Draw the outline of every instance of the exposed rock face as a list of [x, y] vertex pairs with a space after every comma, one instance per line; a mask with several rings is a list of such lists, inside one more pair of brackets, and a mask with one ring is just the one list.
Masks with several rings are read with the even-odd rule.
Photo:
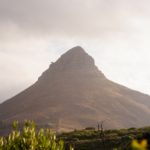
[[81, 47], [75, 47], [70, 50], [61, 56], [56, 62], [51, 64], [48, 70], [45, 71], [35, 84], [16, 96], [8, 100], [0, 105], [0, 120], [4, 122], [8, 123], [14, 120], [19, 120], [30, 119], [34, 120], [39, 124], [47, 124], [53, 127], [58, 130], [72, 130], [76, 128], [84, 128], [90, 126], [96, 126], [99, 121], [106, 120], [103, 128], [115, 128], [136, 127], [150, 125], [150, 98], [149, 96], [136, 91], [131, 90], [125, 87], [115, 83], [107, 79], [101, 71], [95, 66], [93, 58], [86, 53]]

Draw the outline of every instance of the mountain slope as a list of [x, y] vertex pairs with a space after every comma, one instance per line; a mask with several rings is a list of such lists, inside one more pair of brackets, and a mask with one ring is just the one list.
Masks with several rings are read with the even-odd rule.
[[47, 124], [53, 127], [58, 130], [71, 130], [77, 128], [83, 128], [89, 126], [96, 126], [97, 122], [105, 120], [104, 128], [119, 128], [130, 127], [137, 126], [135, 127], [150, 125], [150, 118], [149, 120], [150, 112], [150, 96], [141, 93], [136, 91], [131, 90], [125, 87], [115, 83], [107, 79], [101, 71], [95, 66], [93, 58], [86, 53], [82, 48], [78, 46], [71, 49], [60, 57], [56, 62], [51, 64], [48, 70], [45, 71], [39, 78], [37, 82], [27, 89], [14, 97], [8, 100], [0, 105], [0, 120], [4, 122], [8, 123], [14, 120], [18, 120], [31, 119], [35, 120], [39, 124]]

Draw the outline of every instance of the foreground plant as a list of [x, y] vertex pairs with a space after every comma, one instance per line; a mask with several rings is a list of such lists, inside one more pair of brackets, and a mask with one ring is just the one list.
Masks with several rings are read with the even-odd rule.
[[136, 141], [138, 140], [133, 140], [131, 146], [132, 146], [132, 150], [147, 150], [148, 145], [147, 140], [143, 140], [140, 142]]
[[56, 135], [52, 130], [48, 129], [41, 129], [37, 131], [34, 122], [30, 121], [26, 121], [21, 131], [18, 128], [18, 123], [16, 120], [13, 124], [13, 129], [9, 135], [7, 136], [9, 137], [0, 137], [0, 150], [65, 150], [64, 146], [64, 142], [62, 140], [58, 140], [56, 139]]

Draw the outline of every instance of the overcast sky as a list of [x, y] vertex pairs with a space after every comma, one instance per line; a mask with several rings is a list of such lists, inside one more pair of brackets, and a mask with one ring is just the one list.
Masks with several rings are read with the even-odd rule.
[[82, 46], [95, 60], [98, 67], [109, 79], [139, 91], [146, 93], [150, 95], [150, 0], [0, 0], [0, 86], [0, 102], [1, 102], [15, 95], [35, 82], [44, 70], [48, 68], [50, 62], [55, 61], [58, 57], [69, 49], [77, 45]]

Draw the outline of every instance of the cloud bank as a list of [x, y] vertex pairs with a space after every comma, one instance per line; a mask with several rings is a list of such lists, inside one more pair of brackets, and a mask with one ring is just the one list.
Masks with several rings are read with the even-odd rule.
[[150, 62], [149, 57], [150, 41], [149, 43], [150, 33], [149, 25], [150, 26], [150, 0], [67, 0], [21, 0], [0, 0], [0, 79], [0, 84], [4, 86], [0, 86], [0, 102], [14, 95], [36, 81], [39, 75], [47, 68], [51, 61], [55, 61], [61, 54], [70, 48], [77, 45], [81, 45], [94, 57], [99, 68], [111, 79], [134, 89], [150, 94], [150, 85], [148, 81], [150, 74], [149, 66]]

